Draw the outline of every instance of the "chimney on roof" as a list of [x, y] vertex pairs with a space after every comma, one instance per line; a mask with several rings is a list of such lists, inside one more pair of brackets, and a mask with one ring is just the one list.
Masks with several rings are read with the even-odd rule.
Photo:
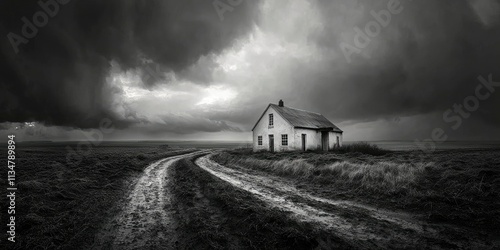
[[278, 104], [279, 107], [283, 107], [284, 106], [284, 102], [280, 99], [279, 103]]

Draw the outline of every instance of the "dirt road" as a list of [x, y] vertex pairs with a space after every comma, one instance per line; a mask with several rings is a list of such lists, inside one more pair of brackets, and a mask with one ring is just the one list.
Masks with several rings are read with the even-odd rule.
[[[171, 201], [171, 191], [168, 184], [172, 181], [167, 171], [174, 163], [184, 168], [192, 167], [201, 169], [225, 183], [237, 189], [248, 193], [262, 201], [273, 210], [285, 213], [297, 221], [312, 224], [319, 230], [340, 238], [356, 249], [417, 248], [442, 249], [452, 248], [483, 249], [491, 248], [477, 233], [453, 226], [440, 224], [430, 224], [410, 214], [385, 210], [354, 202], [327, 199], [298, 189], [285, 179], [275, 176], [265, 176], [248, 170], [239, 166], [224, 167], [211, 160], [210, 155], [200, 156], [192, 165], [192, 156], [206, 154], [208, 152], [198, 151], [198, 152], [169, 157], [158, 161], [148, 166], [132, 188], [123, 208], [103, 229], [95, 249], [141, 249], [145, 248], [168, 249], [179, 249], [177, 229], [179, 223], [173, 215], [179, 212]], [[210, 202], [207, 198], [199, 199], [201, 190], [197, 190], [194, 198], [187, 203], [191, 207], [206, 208]], [[183, 179], [194, 183], [195, 176], [179, 176]], [[190, 164], [176, 163], [181, 159], [187, 160]], [[328, 244], [317, 247], [328, 249]], [[189, 218], [189, 212], [180, 211]], [[226, 212], [220, 211], [221, 216]]]
[[166, 187], [169, 180], [167, 174], [167, 169], [175, 162], [183, 158], [203, 153], [202, 150], [198, 152], [169, 157], [155, 162], [147, 167], [140, 178], [136, 182], [127, 199], [125, 207], [120, 213], [109, 222], [100, 234], [99, 244], [94, 248], [99, 249], [107, 249], [111, 247], [115, 249], [149, 249], [161, 246], [165, 249], [174, 249], [176, 240], [175, 223], [172, 219], [171, 215], [173, 211], [170, 199], [169, 191]]

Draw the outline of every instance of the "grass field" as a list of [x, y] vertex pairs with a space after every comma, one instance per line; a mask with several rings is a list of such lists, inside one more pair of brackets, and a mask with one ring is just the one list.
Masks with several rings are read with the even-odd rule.
[[[92, 243], [100, 225], [116, 210], [117, 201], [125, 195], [132, 180], [139, 175], [148, 164], [156, 160], [182, 152], [193, 151], [189, 149], [169, 148], [161, 145], [101, 145], [93, 148], [89, 154], [83, 157], [79, 164], [68, 164], [68, 146], [76, 152], [78, 144], [67, 144], [43, 145], [33, 144], [25, 145], [19, 144], [16, 151], [17, 158], [16, 169], [18, 191], [16, 202], [17, 225], [16, 229], [18, 233], [16, 245], [7, 249], [84, 249], [89, 247]], [[6, 171], [2, 171], [0, 182], [1, 186], [6, 187]], [[1, 207], [2, 211], [7, 211], [7, 204], [6, 196], [2, 196]], [[2, 215], [2, 224], [7, 224], [7, 218]]]
[[248, 148], [223, 152], [212, 159], [226, 166], [238, 165], [250, 169], [287, 178], [294, 181], [298, 187], [317, 193], [329, 198], [361, 200], [367, 203], [394, 209], [402, 209], [422, 213], [431, 221], [453, 223], [491, 230], [500, 229], [500, 150], [448, 150], [425, 154], [413, 151], [401, 152], [379, 152], [370, 148], [368, 153], [361, 153], [355, 150], [345, 150], [334, 152], [294, 152], [272, 153], [264, 152], [252, 153]]

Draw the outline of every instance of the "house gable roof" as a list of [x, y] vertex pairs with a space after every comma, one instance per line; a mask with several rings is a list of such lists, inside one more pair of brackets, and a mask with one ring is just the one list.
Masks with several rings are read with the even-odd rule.
[[341, 130], [321, 114], [302, 110], [292, 108], [284, 106], [282, 107], [275, 104], [269, 104], [252, 129], [253, 131], [262, 118], [266, 111], [271, 107], [283, 117], [288, 123], [296, 128], [302, 128], [318, 130], [328, 130], [338, 132], [344, 132]]

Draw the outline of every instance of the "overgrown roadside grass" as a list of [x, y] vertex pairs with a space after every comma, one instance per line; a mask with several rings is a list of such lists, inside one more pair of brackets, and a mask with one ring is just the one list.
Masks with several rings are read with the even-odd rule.
[[300, 223], [290, 218], [287, 213], [268, 207], [265, 203], [259, 200], [249, 193], [236, 188], [204, 171], [194, 164], [191, 159], [183, 159], [174, 164], [169, 170], [172, 201], [179, 213], [175, 215], [178, 226], [177, 232], [180, 237], [179, 249], [313, 249], [317, 247], [323, 247], [350, 248], [347, 243], [332, 235], [314, 228], [312, 224]]
[[422, 213], [432, 222], [447, 222], [489, 230], [500, 229], [500, 150], [459, 150], [441, 151], [421, 157], [415, 152], [393, 152], [380, 156], [355, 153], [340, 154], [335, 152], [324, 153], [320, 152], [253, 153], [248, 150], [234, 150], [224, 152], [213, 157], [218, 163], [230, 167], [240, 167], [283, 177], [295, 182], [298, 187], [332, 199], [349, 199], [360, 200], [370, 204], [395, 209], [402, 209]]
[[403, 192], [409, 189], [417, 181], [419, 177], [424, 171], [426, 167], [431, 167], [433, 163], [398, 164], [390, 162], [379, 162], [374, 164], [358, 163], [354, 163], [346, 161], [335, 161], [329, 164], [315, 165], [311, 164], [305, 158], [290, 160], [285, 159], [276, 161], [270, 160], [261, 160], [250, 157], [242, 158], [233, 156], [228, 153], [221, 153], [212, 158], [223, 165], [239, 165], [258, 170], [270, 172], [281, 176], [285, 176], [293, 178], [310, 180], [314, 182], [353, 186], [371, 191], [375, 190], [382, 193], [394, 193]]
[[[66, 146], [76, 149], [76, 144], [49, 144], [43, 145], [19, 144], [16, 150], [16, 165], [17, 185], [18, 189], [16, 203], [16, 244], [4, 241], [9, 246], [1, 249], [87, 249], [92, 245], [99, 226], [111, 216], [117, 201], [126, 195], [128, 185], [132, 180], [136, 176], [153, 161], [190, 150], [131, 144], [109, 145], [103, 144], [94, 148], [78, 165], [68, 165], [66, 159], [68, 153]], [[7, 200], [2, 195], [1, 202], [1, 210], [6, 211]], [[6, 176], [2, 176], [0, 180], [1, 187], [6, 187]], [[6, 216], [2, 216], [2, 224], [7, 225]]]

